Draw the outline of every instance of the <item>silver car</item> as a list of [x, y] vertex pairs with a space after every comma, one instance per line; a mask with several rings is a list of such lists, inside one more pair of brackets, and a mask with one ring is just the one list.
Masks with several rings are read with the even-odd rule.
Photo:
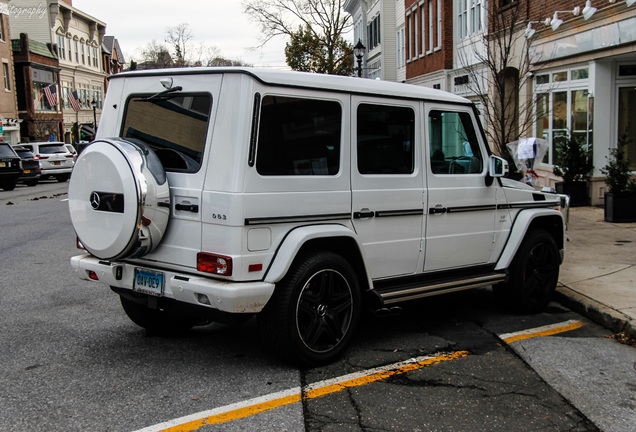
[[27, 143], [21, 143], [20, 146], [27, 148], [34, 154], [36, 159], [39, 160], [42, 172], [41, 179], [44, 179], [53, 176], [60, 182], [65, 182], [69, 179], [74, 166], [75, 161], [74, 154], [70, 152], [65, 143], [61, 142], [31, 142]]

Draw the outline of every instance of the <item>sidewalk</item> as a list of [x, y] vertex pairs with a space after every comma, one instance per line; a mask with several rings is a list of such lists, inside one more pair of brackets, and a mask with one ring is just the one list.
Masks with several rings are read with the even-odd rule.
[[575, 207], [570, 209], [570, 217], [567, 235], [568, 239], [564, 262], [561, 267], [556, 299], [563, 304], [584, 315], [615, 332], [625, 331], [630, 336], [636, 338], [636, 223], [609, 223], [604, 221], [603, 208], [591, 207]]

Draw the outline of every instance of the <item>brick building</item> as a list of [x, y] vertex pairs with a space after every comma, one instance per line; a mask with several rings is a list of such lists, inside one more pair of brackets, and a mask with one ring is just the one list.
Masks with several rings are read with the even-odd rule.
[[13, 39], [12, 44], [15, 72], [15, 85], [17, 97], [18, 113], [20, 120], [20, 134], [22, 142], [31, 141], [38, 141], [59, 140], [63, 133], [63, 117], [58, 105], [52, 106], [43, 95], [43, 88], [59, 83], [59, 62], [57, 56], [52, 50], [50, 46], [38, 41], [30, 40], [27, 34], [21, 33], [19, 39]]
[[4, 7], [0, 11], [0, 57], [2, 72], [2, 80], [3, 90], [0, 90], [0, 122], [2, 122], [2, 130], [0, 133], [0, 140], [9, 142], [14, 144], [19, 142], [19, 122], [17, 108], [14, 65], [10, 31], [9, 20], [5, 7], [8, 3], [5, 1], [0, 1], [0, 7]]

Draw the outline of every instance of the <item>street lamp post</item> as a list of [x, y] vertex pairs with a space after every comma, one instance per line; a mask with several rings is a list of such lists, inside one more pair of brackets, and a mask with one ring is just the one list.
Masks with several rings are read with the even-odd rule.
[[94, 122], [94, 135], [93, 139], [95, 137], [97, 129], [96, 116], [96, 111], [97, 103], [94, 97], [91, 103], [91, 105], [93, 110]]
[[352, 51], [354, 51], [354, 56], [356, 57], [357, 61], [357, 75], [358, 77], [362, 77], [362, 59], [364, 55], [366, 48], [362, 43], [360, 38]]

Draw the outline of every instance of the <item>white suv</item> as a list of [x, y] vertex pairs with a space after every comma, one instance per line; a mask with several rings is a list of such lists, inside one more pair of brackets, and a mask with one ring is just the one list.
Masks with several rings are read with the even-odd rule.
[[41, 169], [41, 180], [51, 176], [55, 177], [58, 182], [66, 182], [70, 177], [75, 163], [74, 154], [69, 151], [64, 142], [29, 142], [18, 144], [18, 146], [26, 148], [34, 154], [36, 159], [39, 160]]
[[79, 155], [69, 189], [69, 209], [76, 233], [87, 254], [72, 257], [71, 264], [81, 277], [108, 285], [120, 296], [124, 311], [137, 324], [153, 332], [181, 332], [203, 322], [244, 319], [257, 313], [264, 339], [275, 352], [292, 361], [312, 365], [328, 362], [340, 355], [351, 339], [364, 307], [381, 314], [394, 312], [400, 302], [448, 292], [492, 285], [497, 296], [520, 311], [533, 312], [545, 306], [553, 295], [564, 250], [566, 198], [542, 192], [503, 177], [508, 167], [503, 159], [490, 155], [474, 106], [464, 98], [423, 87], [345, 77], [236, 68], [210, 68], [130, 72], [112, 76], [97, 139]]

